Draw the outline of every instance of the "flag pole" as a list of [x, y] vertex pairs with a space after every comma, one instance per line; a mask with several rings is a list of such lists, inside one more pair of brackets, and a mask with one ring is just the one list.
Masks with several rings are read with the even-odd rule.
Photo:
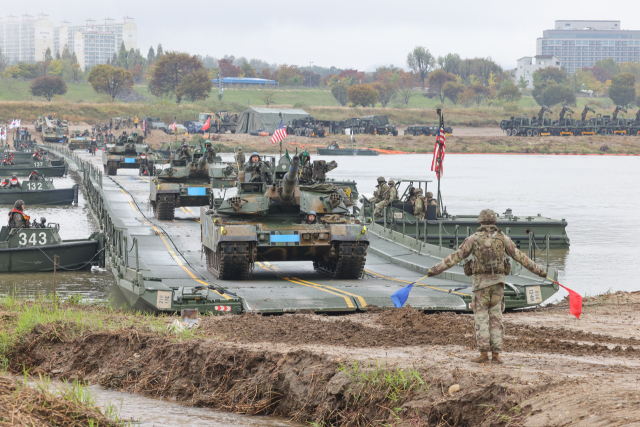
[[[437, 198], [440, 209], [441, 214], [444, 213], [443, 205], [440, 188], [440, 182], [441, 170], [442, 166], [441, 162], [442, 144], [440, 140], [438, 140], [438, 157], [436, 160], [436, 165], [438, 184]], [[437, 113], [439, 117], [439, 127], [438, 132], [444, 132], [444, 121], [442, 112], [440, 108], [438, 108]]]

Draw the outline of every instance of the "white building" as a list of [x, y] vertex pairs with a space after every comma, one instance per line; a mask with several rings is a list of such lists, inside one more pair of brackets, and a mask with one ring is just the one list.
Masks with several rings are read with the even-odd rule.
[[523, 77], [527, 83], [527, 88], [533, 88], [533, 75], [537, 70], [550, 67], [560, 68], [560, 60], [554, 55], [537, 55], [533, 57], [528, 56], [517, 59], [517, 66], [515, 72], [515, 84], [519, 82], [521, 77]]
[[81, 69], [90, 68], [96, 65], [105, 63], [112, 58], [113, 54], [116, 53], [116, 35], [110, 32], [88, 31], [77, 31], [74, 36], [74, 51], [78, 60], [78, 63]]
[[47, 19], [48, 16], [44, 14], [39, 14], [35, 17], [25, 14], [19, 18], [15, 16], [10, 15], [3, 19], [0, 19], [0, 46], [9, 64], [14, 64], [20, 62], [32, 63], [43, 60], [45, 53], [48, 48], [53, 52], [54, 46], [54, 38], [53, 23]]

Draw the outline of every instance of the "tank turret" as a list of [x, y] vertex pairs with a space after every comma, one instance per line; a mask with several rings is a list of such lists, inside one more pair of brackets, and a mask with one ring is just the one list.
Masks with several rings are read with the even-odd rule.
[[282, 187], [281, 200], [285, 203], [289, 203], [294, 199], [295, 189], [298, 184], [298, 178], [300, 166], [300, 158], [296, 156], [292, 158], [290, 167], [288, 173], [284, 177], [282, 183]]

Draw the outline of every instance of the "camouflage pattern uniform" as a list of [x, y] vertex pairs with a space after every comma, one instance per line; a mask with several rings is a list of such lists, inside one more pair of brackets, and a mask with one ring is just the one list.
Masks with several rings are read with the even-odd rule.
[[244, 169], [245, 159], [246, 161], [245, 156], [242, 150], [242, 147], [239, 147], [235, 155], [235, 160], [239, 171]]
[[[250, 157], [250, 161], [246, 165], [244, 169], [245, 173], [250, 173], [251, 177], [250, 182], [265, 182], [269, 184], [273, 183], [273, 178], [267, 163], [259, 160], [254, 162], [252, 159], [255, 156], [259, 157], [258, 153], [253, 153]], [[246, 181], [246, 175], [245, 178]]]
[[313, 182], [317, 182], [324, 183], [326, 180], [326, 173], [334, 169], [338, 166], [337, 162], [333, 161], [328, 163], [322, 159], [318, 161], [313, 161], [312, 180]]
[[378, 183], [377, 188], [378, 189], [373, 192], [374, 197], [369, 201], [373, 204], [375, 204], [381, 202], [384, 198], [385, 193], [387, 192], [389, 188], [386, 183], [386, 181], [384, 177], [378, 177], [377, 181]]
[[426, 205], [425, 204], [425, 200], [422, 194], [422, 189], [417, 189], [415, 193], [414, 212], [414, 216], [420, 220], [424, 220], [425, 216]]
[[440, 216], [439, 204], [438, 203], [437, 199], [433, 198], [433, 193], [431, 192], [427, 192], [426, 195], [425, 208], [424, 208], [426, 213], [427, 207], [428, 206], [433, 205], [431, 206], [436, 206], [436, 216]]
[[180, 149], [178, 158], [181, 160], [186, 160], [190, 162], [192, 158], [189, 147], [185, 142], [181, 147]]
[[[518, 249], [511, 239], [500, 231], [495, 224], [497, 220], [496, 213], [488, 209], [481, 212], [478, 222], [485, 223], [479, 227], [477, 232], [466, 239], [458, 249], [428, 271], [429, 276], [437, 275], [454, 266], [470, 255], [473, 274], [472, 288], [473, 292], [472, 308], [474, 313], [477, 345], [479, 350], [482, 354], [480, 358], [473, 361], [482, 362], [488, 361], [486, 353], [490, 351], [494, 352], [494, 359], [502, 350], [502, 345], [504, 334], [504, 327], [502, 323], [502, 313], [504, 309], [505, 255], [509, 256], [533, 273], [542, 277], [546, 277], [547, 273], [544, 268], [534, 262]], [[497, 356], [497, 363], [502, 363]]]
[[382, 217], [381, 211], [386, 207], [391, 205], [393, 201], [399, 200], [398, 199], [397, 189], [395, 187], [395, 183], [393, 180], [389, 180], [388, 183], [389, 187], [384, 196], [384, 200], [376, 205], [375, 212], [374, 212], [376, 217]]
[[205, 144], [206, 146], [205, 153], [204, 151], [203, 155], [206, 159], [208, 164], [214, 163], [217, 153], [215, 149], [213, 147], [210, 142], [209, 142]]

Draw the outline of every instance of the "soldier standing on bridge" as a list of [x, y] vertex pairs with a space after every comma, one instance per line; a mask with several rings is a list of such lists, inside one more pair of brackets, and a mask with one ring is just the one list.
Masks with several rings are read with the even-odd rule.
[[91, 139], [89, 150], [94, 157], [97, 149], [97, 143], [96, 138], [92, 138], [92, 141]]
[[383, 208], [391, 205], [394, 201], [398, 200], [397, 190], [395, 186], [395, 182], [392, 180], [388, 180], [388, 188], [384, 195], [384, 200], [377, 205], [374, 212], [376, 218], [381, 218], [382, 216], [381, 212]]
[[244, 169], [245, 160], [245, 156], [242, 150], [242, 147], [238, 147], [235, 157], [236, 164], [238, 168], [238, 172]]
[[[505, 255], [509, 256], [533, 273], [546, 279], [547, 275], [546, 270], [534, 262], [518, 249], [511, 239], [507, 236], [495, 225], [497, 217], [494, 211], [490, 209], [486, 209], [480, 212], [478, 220], [481, 224], [477, 232], [466, 239], [462, 244], [459, 249], [437, 264], [428, 271], [428, 277], [437, 275], [454, 266], [472, 254], [472, 260], [466, 262], [464, 267], [466, 275], [473, 275], [472, 287], [473, 293], [472, 307], [474, 314], [477, 345], [481, 356], [471, 361], [478, 363], [487, 363], [502, 364], [499, 354], [501, 353], [504, 334], [504, 327], [502, 323], [502, 313], [505, 307], [504, 297], [505, 275], [510, 273], [511, 267], [509, 262]], [[488, 358], [488, 351], [492, 351], [492, 359]]]

